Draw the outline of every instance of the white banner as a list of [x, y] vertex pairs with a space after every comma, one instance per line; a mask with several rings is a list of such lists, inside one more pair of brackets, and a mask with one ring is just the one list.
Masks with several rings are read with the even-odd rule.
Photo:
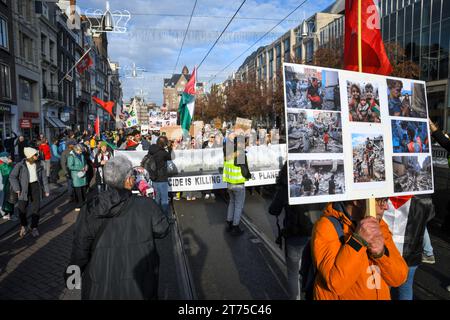
[[[177, 174], [169, 178], [169, 191], [173, 192], [194, 191], [221, 189], [228, 187], [222, 179], [221, 169], [223, 168], [223, 148], [209, 149], [176, 150], [172, 152], [174, 156], [173, 164], [176, 169]], [[280, 170], [283, 165], [286, 158], [286, 144], [276, 145], [249, 147], [247, 154], [249, 168], [253, 178], [245, 183], [246, 186], [257, 186], [275, 184]], [[123, 156], [129, 159], [133, 164], [133, 166], [140, 166], [142, 159], [148, 153], [145, 151], [134, 151], [114, 150], [115, 156]]]
[[284, 67], [285, 97], [290, 193], [289, 204], [298, 204], [363, 199], [404, 195], [429, 194], [434, 192], [432, 160], [425, 82], [310, 66], [285, 63]]

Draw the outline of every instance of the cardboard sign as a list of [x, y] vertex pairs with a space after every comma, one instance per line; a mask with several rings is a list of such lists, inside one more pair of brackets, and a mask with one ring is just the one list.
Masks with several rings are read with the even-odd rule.
[[190, 136], [195, 137], [202, 133], [202, 129], [204, 128], [204, 122], [202, 121], [194, 121], [191, 125], [189, 132]]
[[252, 124], [252, 120], [243, 118], [236, 117], [235, 131], [239, 131], [241, 130], [245, 133], [246, 133], [250, 132]]
[[218, 129], [222, 129], [222, 120], [219, 118], [214, 118], [214, 128]]
[[183, 131], [181, 127], [182, 126], [169, 126], [161, 128], [161, 135], [165, 135], [170, 140], [177, 140], [181, 139], [183, 135]]
[[329, 202], [408, 195], [429, 194], [434, 192], [432, 157], [428, 124], [428, 113], [425, 82], [340, 70], [284, 63], [285, 106], [288, 153], [289, 203], [293, 205], [297, 204]]

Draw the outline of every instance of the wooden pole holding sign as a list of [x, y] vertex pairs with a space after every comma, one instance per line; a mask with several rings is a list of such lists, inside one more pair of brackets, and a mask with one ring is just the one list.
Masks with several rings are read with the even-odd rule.
[[[359, 72], [363, 72], [362, 50], [362, 0], [358, 0], [358, 60]], [[366, 200], [366, 216], [375, 217], [376, 219], [376, 203], [375, 198], [371, 198]]]

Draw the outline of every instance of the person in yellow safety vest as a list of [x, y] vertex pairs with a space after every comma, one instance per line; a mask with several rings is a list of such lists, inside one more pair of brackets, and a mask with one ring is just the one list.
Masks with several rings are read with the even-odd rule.
[[95, 137], [92, 137], [90, 141], [90, 146], [91, 150], [95, 149], [96, 146], [96, 142]]
[[227, 141], [224, 160], [223, 179], [227, 184], [227, 190], [230, 198], [228, 206], [227, 217], [227, 231], [236, 236], [243, 234], [243, 230], [239, 226], [240, 221], [245, 201], [245, 187], [244, 183], [251, 178], [251, 175], [248, 168], [247, 159], [245, 153], [245, 136], [235, 137], [231, 135]]

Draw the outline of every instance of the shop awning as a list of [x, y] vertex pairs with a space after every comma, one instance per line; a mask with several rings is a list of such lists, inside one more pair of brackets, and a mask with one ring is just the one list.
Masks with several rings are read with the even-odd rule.
[[64, 129], [68, 127], [59, 119], [54, 117], [45, 117], [46, 119], [50, 124], [52, 126], [55, 128], [60, 128]]

